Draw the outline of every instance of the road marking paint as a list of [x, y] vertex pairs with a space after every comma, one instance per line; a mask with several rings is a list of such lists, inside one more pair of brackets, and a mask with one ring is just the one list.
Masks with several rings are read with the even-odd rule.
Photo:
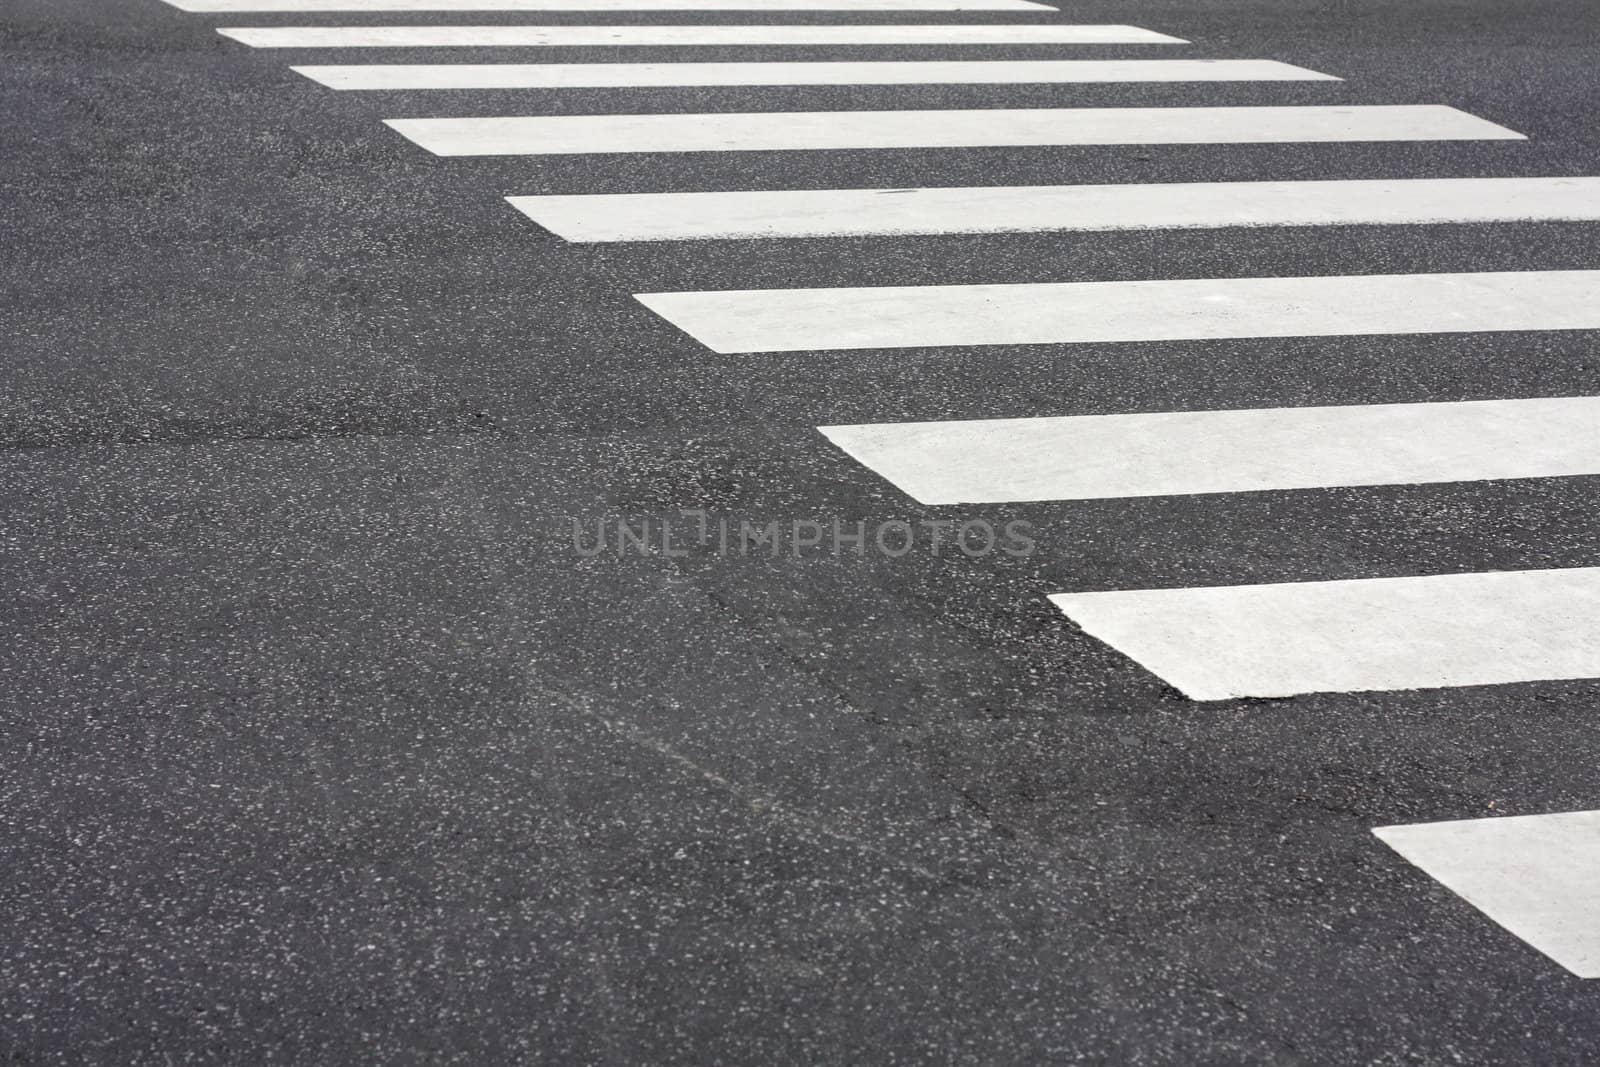
[[385, 123], [425, 149], [439, 155], [493, 155], [1087, 145], [1120, 145], [1525, 139], [1519, 134], [1447, 106], [1418, 106], [1003, 109], [722, 113], [395, 119]]
[[1600, 396], [1459, 402], [1171, 412], [1059, 417], [824, 426], [818, 429], [838, 447], [924, 505], [1110, 498], [1600, 474]]
[[165, 0], [174, 7], [190, 13], [388, 12], [455, 11], [576, 11], [593, 12], [628, 11], [962, 11], [1057, 11], [1054, 6], [1034, 0]]
[[1492, 818], [1381, 827], [1373, 831], [1385, 844], [1465, 900], [1497, 924], [1580, 978], [1600, 979], [1600, 810]]
[[1600, 567], [1257, 585], [1057, 594], [1049, 599], [1089, 635], [1110, 645], [1195, 700], [1496, 684], [1600, 677]]
[[1220, 339], [1229, 338], [1600, 329], [1600, 271], [1529, 271], [1525, 272], [1296, 277], [685, 292], [635, 294], [643, 304], [718, 353]]
[[889, 234], [924, 234], [1378, 224], [1414, 224], [1600, 220], [1600, 177], [1564, 177], [1195, 183], [896, 189], [806, 190], [515, 196], [506, 199], [538, 224], [571, 242], [818, 237]]
[[540, 89], [688, 86], [964, 84], [1051, 84], [1131, 82], [1333, 81], [1339, 78], [1270, 60], [1042, 60], [1034, 61], [765, 62], [604, 64], [485, 64], [297, 66], [292, 69], [328, 87], [341, 90]]
[[1187, 42], [1155, 32], [1121, 25], [839, 25], [521, 26], [471, 26], [223, 27], [216, 32], [254, 48], [435, 47], [812, 45], [819, 46], [865, 45], [1122, 44], [1183, 44]]

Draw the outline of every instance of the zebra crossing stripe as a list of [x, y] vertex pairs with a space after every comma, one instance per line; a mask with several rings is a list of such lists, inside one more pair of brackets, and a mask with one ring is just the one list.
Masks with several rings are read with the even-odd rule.
[[1600, 810], [1379, 827], [1372, 832], [1398, 854], [1461, 897], [1500, 926], [1582, 979], [1600, 978], [1600, 836]]
[[818, 428], [835, 445], [921, 503], [930, 505], [1108, 498], [1600, 474], [1600, 396], [1462, 402], [1171, 412], [1013, 419], [826, 426]]
[[1378, 224], [1486, 223], [1520, 221], [1600, 221], [1600, 177], [1557, 177], [1081, 185], [955, 188], [904, 188], [511, 196], [508, 201], [542, 227], [572, 242], [651, 241], [698, 239], [790, 238], [868, 235]]
[[641, 303], [718, 353], [1218, 339], [1231, 338], [1600, 329], [1600, 270], [1244, 278], [1069, 283], [715, 291], [636, 294]]
[[235, 13], [497, 11], [607, 12], [616, 11], [863, 11], [884, 12], [907, 11], [1057, 11], [1054, 6], [1034, 0], [164, 0], [172, 6], [189, 13]]
[[751, 45], [798, 46], [909, 45], [1184, 44], [1183, 40], [1135, 27], [1119, 25], [776, 25], [468, 26], [225, 27], [216, 32], [253, 48], [276, 48], [607, 46], [718, 46]]
[[1335, 106], [924, 110], [614, 115], [392, 119], [385, 123], [428, 151], [444, 156], [1028, 146], [1192, 144], [1525, 139], [1519, 134], [1447, 106]]
[[1308, 693], [1415, 689], [1600, 677], [1600, 567], [1257, 585], [1057, 594], [1049, 599], [1087, 633], [1121, 652], [1196, 701], [1281, 697]]
[[331, 89], [354, 90], [535, 89], [701, 86], [950, 84], [1051, 84], [1133, 82], [1314, 81], [1340, 81], [1332, 76], [1269, 60], [1183, 60], [1081, 60], [971, 61], [648, 63], [563, 64], [309, 65], [291, 68]]

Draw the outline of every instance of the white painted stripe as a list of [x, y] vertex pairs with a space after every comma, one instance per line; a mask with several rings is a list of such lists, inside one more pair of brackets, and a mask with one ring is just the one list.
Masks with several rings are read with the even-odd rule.
[[747, 25], [505, 26], [220, 27], [217, 33], [256, 48], [458, 47], [575, 46], [883, 45], [1104, 44], [1184, 44], [1183, 40], [1125, 25]]
[[1288, 277], [1033, 284], [726, 291], [637, 294], [639, 301], [718, 353], [734, 353], [942, 346], [1193, 340], [1226, 338], [1600, 329], [1600, 271], [1531, 271], [1494, 273]]
[[546, 229], [573, 242], [819, 237], [879, 234], [927, 234], [1373, 224], [1477, 223], [1520, 221], [1600, 221], [1600, 177], [1572, 178], [1493, 178], [1005, 187], [806, 190], [523, 196], [507, 197], [510, 203]]
[[1374, 833], [1394, 850], [1504, 928], [1581, 979], [1600, 978], [1600, 824], [1600, 810], [1391, 826], [1374, 829]]
[[819, 428], [833, 443], [921, 503], [929, 505], [1108, 498], [1600, 474], [1600, 396], [1464, 402], [1259, 409], [827, 426]]
[[436, 11], [581, 11], [586, 12], [703, 10], [722, 11], [1056, 11], [1056, 7], [1033, 0], [166, 0], [172, 6], [190, 13], [381, 12]]
[[1028, 61], [779, 62], [600, 64], [486, 64], [299, 66], [291, 68], [333, 90], [538, 89], [685, 86], [964, 84], [1032, 84], [1129, 82], [1338, 81], [1335, 77], [1269, 60], [1042, 60]]
[[1306, 107], [1232, 107], [920, 110], [555, 116], [547, 117], [433, 118], [386, 120], [388, 125], [429, 151], [443, 156], [608, 153], [871, 149], [949, 147], [1522, 139], [1522, 135], [1446, 106]]
[[1260, 585], [1058, 594], [1049, 598], [1084, 631], [1115, 648], [1195, 700], [1495, 684], [1600, 677], [1600, 567]]
[[935, 11], [1057, 11], [1056, 7], [1033, 0], [164, 0], [173, 7], [193, 13], [400, 12], [542, 11], [561, 12], [707, 11], [809, 12], [814, 11], [924, 12]]

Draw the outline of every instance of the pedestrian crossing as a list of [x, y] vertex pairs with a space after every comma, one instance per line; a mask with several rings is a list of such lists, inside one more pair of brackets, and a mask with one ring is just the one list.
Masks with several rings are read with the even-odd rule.
[[[1072, 57], [1078, 46], [1189, 45], [1186, 39], [1138, 26], [1063, 23], [883, 24], [252, 26], [216, 31], [257, 49], [812, 47], [1056, 47], [1050, 58], [798, 61], [296, 65], [293, 70], [330, 90], [432, 92], [433, 114], [387, 120], [388, 128], [434, 155], [469, 157], [1156, 145], [1415, 145], [1430, 142], [1527, 142], [1523, 133], [1439, 101], [1252, 106], [1084, 107], [576, 114], [451, 115], [450, 90], [642, 89], [684, 87], [1309, 83], [1297, 98], [1340, 84], [1340, 76], [1270, 59]], [[1469, 401], [1155, 411], [819, 426], [822, 436], [864, 468], [924, 507], [1242, 494], [1600, 475], [1600, 396], [1543, 396]], [[894, 285], [634, 293], [640, 304], [711, 351], [730, 355], [983, 347], [1003, 369], [1014, 346], [1600, 330], [1600, 268], [1487, 272], [1152, 278], [1014, 284]], [[1446, 573], [1420, 564], [1413, 575], [1240, 585], [1040, 591], [1064, 622], [1195, 702], [1429, 689], [1600, 678], [1600, 567]], [[749, 188], [505, 197], [521, 215], [568, 242], [621, 242], [1209, 229], [1600, 222], [1600, 176], [1358, 176], [1261, 173], [1246, 181], [1065, 184], [928, 187]], [[1593, 811], [1566, 815], [1379, 828], [1380, 839], [1578, 976], [1597, 977], [1592, 894], [1600, 826]], [[1051, 12], [1049, 5], [1007, 0], [168, 0], [194, 12], [446, 11]]]
[[[719, 354], [834, 351], [1600, 329], [1600, 270], [1330, 275], [635, 293], [642, 305]], [[1600, 216], [1600, 179], [1584, 177], [1274, 180], [1258, 181], [903, 189], [743, 190], [511, 197], [514, 208], [570, 241], [619, 241], [872, 235], [1597, 220]], [[1034, 500], [1328, 488], [1355, 484], [1589, 473], [1589, 434], [1530, 430], [1531, 413], [1587, 419], [1586, 398], [1555, 397], [1500, 405], [1374, 405], [1329, 409], [1106, 414], [1094, 429], [1074, 418], [985, 431], [999, 448], [1026, 449]], [[1527, 140], [1519, 131], [1444, 104], [1418, 103], [1272, 106], [1068, 107], [416, 117], [386, 120], [388, 127], [436, 156], [485, 156], [1143, 145], [1217, 145]], [[1339, 76], [1264, 58], [791, 61], [754, 62], [302, 65], [295, 70], [330, 89], [409, 90], [773, 85], [1053, 84], [1184, 81], [1337, 82]], [[784, 46], [1185, 45], [1186, 39], [1138, 26], [1039, 22], [1001, 24], [415, 25], [221, 27], [218, 33], [257, 48]], [[190, 8], [216, 11], [633, 10], [626, 0], [183, 0]], [[1160, 421], [1209, 442], [1211, 461], [1167, 442], [1137, 473], [1126, 461], [1131, 440], [1148, 441]], [[685, 10], [829, 10], [821, 0], [684, 0]], [[914, 422], [904, 427], [831, 428], [833, 439], [921, 440], [929, 431]], [[992, 500], [1009, 482], [975, 450], [961, 464], [970, 478], [991, 478], [989, 494], [968, 487], [962, 495]], [[883, 10], [1015, 10], [1014, 5], [880, 0]], [[1270, 440], [1287, 442], [1277, 464], [1246, 462]], [[1364, 437], [1354, 452], [1326, 439], [1330, 430]]]

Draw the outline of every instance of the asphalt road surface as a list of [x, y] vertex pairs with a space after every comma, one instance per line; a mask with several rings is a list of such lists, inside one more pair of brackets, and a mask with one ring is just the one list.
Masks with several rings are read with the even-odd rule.
[[[1600, 417], [1600, 23], [1594, 0], [1075, 0], [1058, 10], [183, 11], [159, 0], [10, 0], [0, 18], [0, 589], [0, 1063], [1109, 1064], [1595, 1064], [1600, 1044]], [[216, 33], [217, 28], [529, 26], [683, 28], [659, 43], [460, 44]], [[959, 68], [695, 68], [498, 87], [423, 88], [461, 72], [295, 72], [308, 65], [931, 63]], [[869, 27], [985, 26], [1002, 41], [927, 43]], [[577, 201], [574, 195], [787, 192], [790, 197]], [[1149, 61], [1266, 60], [1164, 80]], [[1078, 42], [1016, 27], [1134, 26]], [[801, 45], [752, 27], [841, 27]], [[399, 77], [401, 88], [332, 88], [360, 77]], [[694, 43], [709, 25], [745, 43]]]

